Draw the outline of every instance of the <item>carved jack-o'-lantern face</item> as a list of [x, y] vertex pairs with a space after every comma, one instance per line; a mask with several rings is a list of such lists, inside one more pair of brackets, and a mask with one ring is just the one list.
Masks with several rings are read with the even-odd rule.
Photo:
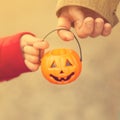
[[56, 84], [66, 84], [71, 82], [75, 80], [76, 80], [76, 79], [79, 75], [81, 71], [82, 65], [82, 64], [78, 55], [76, 52], [70, 49], [55, 49], [51, 51], [50, 51], [45, 54], [41, 60], [41, 70], [45, 78], [49, 81]]

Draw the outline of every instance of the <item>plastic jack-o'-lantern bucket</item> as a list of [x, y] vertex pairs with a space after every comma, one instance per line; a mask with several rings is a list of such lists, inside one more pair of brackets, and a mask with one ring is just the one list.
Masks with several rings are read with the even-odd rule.
[[[74, 34], [73, 32], [72, 32], [76, 41], [77, 41], [80, 51], [80, 57], [74, 50], [66, 48], [62, 48], [54, 49], [45, 53], [41, 60], [41, 71], [44, 77], [50, 82], [56, 84], [64, 85], [65, 84], [71, 83], [71, 82], [76, 80], [79, 76], [81, 72], [82, 66], [82, 54], [80, 45], [78, 40]], [[43, 40], [45, 40], [46, 37], [51, 33], [57, 30], [65, 30], [67, 29], [59, 28], [61, 29], [56, 29], [50, 32], [45, 36]]]

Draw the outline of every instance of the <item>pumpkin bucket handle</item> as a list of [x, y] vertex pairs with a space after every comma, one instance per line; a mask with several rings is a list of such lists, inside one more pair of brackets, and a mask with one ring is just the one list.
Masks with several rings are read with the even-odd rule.
[[59, 30], [65, 30], [71, 32], [73, 34], [74, 38], [76, 41], [78, 45], [80, 54], [80, 61], [82, 61], [82, 53], [81, 46], [78, 39], [73, 32], [67, 29], [63, 28], [57, 28], [52, 30], [43, 37], [43, 41], [52, 33]]

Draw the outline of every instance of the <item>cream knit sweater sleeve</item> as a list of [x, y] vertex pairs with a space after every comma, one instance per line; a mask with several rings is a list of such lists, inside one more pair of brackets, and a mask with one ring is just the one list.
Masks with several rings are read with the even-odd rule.
[[56, 13], [58, 17], [61, 9], [62, 8], [66, 6], [72, 6], [70, 5], [75, 6], [80, 6], [86, 8], [87, 8], [94, 11], [99, 14], [110, 23], [111, 23], [112, 27], [113, 26], [118, 23], [118, 19], [116, 15], [117, 4], [118, 5], [120, 1], [120, 0], [58, 0], [56, 9]]

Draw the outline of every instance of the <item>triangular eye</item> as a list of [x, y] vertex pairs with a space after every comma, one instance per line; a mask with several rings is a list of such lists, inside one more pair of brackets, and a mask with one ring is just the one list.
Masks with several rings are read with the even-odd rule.
[[54, 68], [57, 66], [54, 60], [51, 66], [49, 67]]
[[68, 59], [66, 62], [66, 66], [72, 66], [72, 65]]

